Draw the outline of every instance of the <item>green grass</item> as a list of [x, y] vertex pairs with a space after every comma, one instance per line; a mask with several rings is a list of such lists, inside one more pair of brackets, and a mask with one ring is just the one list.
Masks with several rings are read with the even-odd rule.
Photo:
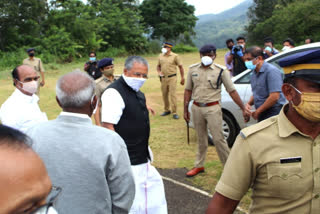
[[[187, 144], [187, 133], [185, 121], [183, 119], [183, 98], [184, 86], [179, 85], [180, 75], [178, 75], [178, 81], [177, 94], [179, 120], [174, 120], [171, 115], [164, 117], [158, 116], [163, 110], [163, 105], [160, 87], [160, 82], [156, 71], [157, 59], [158, 54], [145, 56], [149, 63], [149, 77], [142, 89], [146, 96], [147, 103], [154, 108], [156, 112], [155, 116], [150, 115], [151, 125], [150, 145], [154, 154], [154, 166], [162, 168], [181, 168], [185, 167], [190, 170], [193, 166], [197, 149], [196, 132], [190, 128], [190, 145]], [[55, 98], [55, 85], [58, 78], [65, 73], [78, 69], [83, 70], [83, 66], [86, 60], [61, 65], [53, 63], [44, 65], [46, 71], [45, 75], [46, 83], [40, 92], [40, 108], [47, 113], [49, 119], [55, 119], [61, 110], [57, 104]], [[222, 173], [222, 167], [214, 146], [209, 146], [205, 166], [206, 172], [199, 175], [193, 178], [186, 178], [194, 184], [212, 193]], [[14, 90], [10, 74], [11, 70], [2, 70], [0, 73], [0, 103], [2, 104]], [[180, 54], [185, 70], [185, 79], [189, 66], [200, 61], [199, 53], [188, 53], [184, 54]], [[119, 75], [122, 74], [125, 57], [115, 58], [115, 73]], [[224, 55], [227, 50], [218, 50], [217, 55], [216, 63], [224, 65]], [[242, 202], [242, 207], [247, 209], [250, 202], [249, 196], [245, 196]]]

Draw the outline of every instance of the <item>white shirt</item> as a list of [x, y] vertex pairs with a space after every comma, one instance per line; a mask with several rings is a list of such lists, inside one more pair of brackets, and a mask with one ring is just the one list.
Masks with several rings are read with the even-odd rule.
[[25, 133], [30, 128], [38, 123], [48, 121], [46, 114], [40, 110], [38, 103], [39, 97], [34, 94], [30, 96], [23, 94], [19, 89], [15, 89], [11, 96], [3, 103], [0, 109], [0, 119], [3, 125], [6, 125], [19, 130]]
[[125, 109], [125, 104], [120, 94], [116, 89], [112, 88], [108, 88], [103, 94], [101, 98], [102, 105], [101, 110], [101, 121], [104, 122], [114, 124], [118, 124], [119, 121], [123, 113], [124, 107]]

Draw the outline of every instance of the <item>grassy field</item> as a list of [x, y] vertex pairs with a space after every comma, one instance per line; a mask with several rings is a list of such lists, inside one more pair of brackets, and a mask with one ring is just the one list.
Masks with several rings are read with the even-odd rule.
[[[156, 116], [150, 116], [151, 124], [151, 130], [150, 145], [154, 154], [154, 166], [161, 168], [183, 168], [192, 169], [197, 149], [196, 135], [193, 129], [190, 129], [190, 145], [187, 144], [187, 134], [185, 121], [183, 119], [183, 97], [184, 87], [179, 84], [177, 88], [178, 106], [178, 113], [180, 116], [180, 120], [174, 120], [171, 116], [163, 117], [158, 115], [163, 112], [163, 104], [161, 94], [159, 78], [156, 71], [157, 55], [152, 56], [145, 56], [149, 63], [149, 78], [141, 89], [145, 94], [147, 99], [147, 103], [154, 108], [156, 112]], [[46, 70], [46, 83], [40, 92], [40, 107], [42, 111], [46, 112], [49, 119], [55, 119], [61, 110], [57, 104], [55, 98], [55, 88], [56, 80], [63, 74], [70, 72], [75, 69], [83, 70], [83, 65], [86, 59], [84, 61], [61, 65], [52, 64], [44, 65]], [[205, 167], [207, 171], [193, 178], [185, 178], [197, 185], [213, 194], [214, 188], [222, 172], [222, 166], [216, 152], [215, 147], [209, 145]], [[13, 91], [14, 87], [12, 81], [9, 70], [5, 71], [0, 71], [0, 104], [2, 104]], [[187, 54], [180, 54], [185, 70], [185, 78], [189, 66], [200, 61], [199, 53], [189, 53]], [[115, 73], [121, 75], [125, 58], [115, 58]], [[224, 65], [224, 55], [227, 50], [218, 50], [215, 63]], [[241, 203], [242, 208], [247, 209], [250, 202], [249, 196], [245, 196]]]

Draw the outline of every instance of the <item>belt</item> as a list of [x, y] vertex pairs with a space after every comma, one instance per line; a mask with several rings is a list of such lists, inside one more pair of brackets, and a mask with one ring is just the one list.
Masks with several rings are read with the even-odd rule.
[[[178, 75], [176, 74], [170, 74], [172, 75], [168, 75], [167, 78], [168, 78]], [[161, 78], [165, 78], [165, 76], [161, 76]]]
[[208, 103], [199, 103], [195, 101], [194, 100], [193, 104], [199, 107], [206, 107], [215, 105], [219, 104], [219, 101], [212, 102]]

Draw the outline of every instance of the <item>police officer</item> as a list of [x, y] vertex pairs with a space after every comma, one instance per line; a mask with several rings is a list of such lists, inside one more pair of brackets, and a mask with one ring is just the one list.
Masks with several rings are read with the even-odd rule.
[[36, 58], [35, 55], [35, 50], [34, 48], [30, 48], [26, 50], [29, 57], [23, 60], [23, 64], [28, 65], [29, 65], [34, 68], [38, 75], [39, 76], [41, 76], [41, 81], [39, 82], [38, 80], [38, 85], [36, 94], [40, 97], [39, 95], [40, 91], [40, 85], [42, 88], [45, 84], [45, 80], [44, 73], [45, 71], [42, 62], [40, 58]]
[[187, 77], [187, 81], [184, 94], [184, 118], [188, 123], [190, 118], [188, 110], [188, 105], [191, 98], [194, 100], [192, 107], [192, 115], [198, 141], [198, 151], [194, 168], [187, 173], [188, 177], [194, 176], [201, 172], [204, 172], [204, 165], [208, 144], [208, 135], [207, 130], [209, 129], [212, 135], [220, 161], [225, 164], [229, 154], [229, 148], [222, 132], [222, 114], [220, 102], [221, 96], [221, 84], [223, 83], [230, 96], [242, 110], [243, 114], [246, 118], [249, 116], [249, 112], [246, 113], [245, 107], [242, 102], [230, 78], [229, 71], [214, 63], [213, 62], [216, 57], [216, 46], [209, 44], [203, 46], [200, 50], [201, 63], [198, 63], [190, 66]]
[[102, 94], [111, 83], [118, 79], [118, 76], [114, 76], [114, 68], [113, 59], [111, 58], [104, 58], [99, 61], [98, 66], [99, 70], [102, 74], [102, 75], [99, 79], [95, 80], [96, 86], [96, 94], [99, 100], [99, 103], [96, 111], [94, 115], [95, 120], [96, 124], [97, 125], [101, 126], [101, 98]]
[[252, 187], [252, 203], [250, 207], [250, 213], [303, 213], [316, 214], [320, 213], [320, 49], [300, 52], [284, 58], [279, 61], [279, 65], [283, 68], [285, 75], [282, 91], [289, 103], [284, 106], [279, 115], [275, 116], [242, 130], [235, 143], [229, 157], [220, 180], [216, 187], [216, 191], [206, 213], [232, 213], [240, 200], [250, 187]]
[[180, 72], [181, 78], [180, 85], [184, 85], [185, 80], [184, 79], [184, 71], [181, 60], [180, 60], [179, 56], [171, 51], [173, 44], [167, 42], [163, 44], [162, 52], [159, 56], [158, 60], [157, 71], [160, 78], [161, 84], [162, 95], [164, 103], [164, 112], [160, 116], [165, 116], [171, 114], [170, 107], [169, 98], [170, 96], [171, 108], [174, 119], [179, 119], [177, 112], [177, 100], [176, 95], [177, 73], [176, 68], [178, 65]]
[[84, 69], [92, 78], [96, 80], [102, 76], [102, 74], [99, 68], [98, 69], [98, 64], [99, 62], [96, 57], [96, 53], [93, 51], [89, 53], [89, 61], [85, 63], [84, 68]]

